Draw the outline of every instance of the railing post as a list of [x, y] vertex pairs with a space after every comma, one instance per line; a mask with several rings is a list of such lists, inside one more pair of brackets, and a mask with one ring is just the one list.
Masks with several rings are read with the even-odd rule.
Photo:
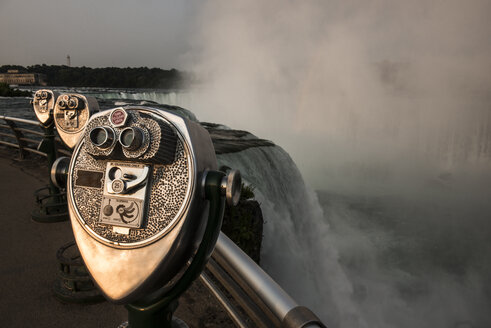
[[21, 133], [23, 132], [18, 131], [17, 128], [16, 124], [12, 121], [11, 121], [6, 118], [4, 118], [4, 120], [9, 127], [10, 127], [14, 134], [16, 139], [19, 146], [19, 151], [20, 159], [24, 159], [26, 154], [25, 150], [23, 149], [25, 145], [24, 141], [20, 140], [25, 136]]

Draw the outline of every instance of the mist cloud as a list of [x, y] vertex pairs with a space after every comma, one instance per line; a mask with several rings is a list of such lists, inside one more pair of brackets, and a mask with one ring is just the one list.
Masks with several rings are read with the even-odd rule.
[[[312, 187], [329, 191], [323, 199], [325, 215], [307, 211], [298, 217], [280, 219], [273, 227], [266, 225], [265, 245], [269, 249], [289, 249], [285, 257], [292, 256], [301, 263], [274, 267], [282, 259], [278, 254], [267, 253], [265, 258], [273, 262], [273, 271], [281, 272], [280, 282], [300, 300], [311, 306], [333, 327], [475, 327], [490, 321], [485, 309], [489, 304], [489, 268], [484, 255], [490, 246], [485, 236], [491, 230], [486, 218], [489, 214], [491, 139], [491, 5], [489, 1], [289, 1], [216, 1], [206, 1], [198, 23], [200, 27], [188, 63], [204, 81], [192, 91], [192, 109], [200, 120], [219, 122], [238, 128], [249, 130], [263, 138], [270, 138], [289, 152]], [[307, 234], [300, 236], [267, 233], [280, 229], [287, 219], [302, 225]], [[308, 248], [294, 247], [289, 244], [299, 240], [309, 244]], [[298, 284], [298, 279], [306, 275], [310, 278]], [[285, 246], [269, 247], [284, 242]]]
[[[432, 160], [436, 170], [447, 170], [463, 163], [490, 155], [490, 128], [491, 44], [490, 3], [485, 1], [422, 1], [404, 2], [382, 1], [351, 1], [345, 2], [309, 1], [287, 2], [282, 1], [254, 2], [207, 1], [202, 13], [200, 31], [194, 42], [196, 52], [189, 63], [205, 80], [195, 96], [193, 108], [201, 119], [224, 122], [232, 126], [251, 130], [262, 137], [271, 138], [290, 152], [308, 180], [319, 188], [331, 180], [327, 176], [350, 165], [390, 166], [404, 156], [420, 161]], [[318, 176], [327, 177], [319, 182]]]

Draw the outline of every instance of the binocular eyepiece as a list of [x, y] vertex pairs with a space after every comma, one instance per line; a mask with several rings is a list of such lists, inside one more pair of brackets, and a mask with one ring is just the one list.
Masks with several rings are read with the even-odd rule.
[[144, 112], [132, 111], [129, 115], [126, 110], [122, 108], [116, 108], [107, 115], [99, 117], [94, 117], [89, 123], [84, 138], [88, 153], [98, 159], [110, 158], [117, 160], [139, 161], [143, 160], [151, 163], [168, 165], [174, 162], [179, 137], [169, 121], [158, 119], [154, 116]]
[[57, 106], [62, 110], [73, 110], [82, 109], [84, 106], [83, 102], [85, 101], [78, 96], [76, 95], [65, 95], [67, 94], [60, 96], [57, 101]]
[[106, 149], [113, 145], [115, 138], [115, 132], [111, 127], [105, 126], [107, 127], [96, 127], [92, 129], [89, 133], [89, 138], [93, 145], [101, 149]]
[[143, 130], [137, 127], [128, 127], [124, 129], [123, 129], [120, 134], [119, 141], [122, 147], [127, 150], [135, 150], [141, 147], [143, 143], [144, 139], [144, 135]]
[[52, 94], [52, 93], [47, 90], [38, 90], [35, 94], [34, 98], [38, 100], [45, 99], [47, 100], [51, 98]]
[[[143, 130], [141, 130], [145, 128], [133, 127], [127, 127], [120, 131], [118, 140], [121, 146], [122, 147], [127, 150], [135, 150], [139, 148], [143, 145], [145, 140], [145, 136]], [[92, 129], [89, 133], [89, 138], [93, 145], [101, 149], [106, 149], [110, 147], [114, 144], [116, 136], [113, 128], [108, 126], [97, 126]], [[148, 135], [148, 131], [146, 134]]]

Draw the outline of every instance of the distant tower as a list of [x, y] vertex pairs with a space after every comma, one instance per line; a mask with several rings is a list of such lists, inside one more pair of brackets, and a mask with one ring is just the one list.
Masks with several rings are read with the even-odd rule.
[[67, 55], [67, 66], [71, 67], [69, 66], [71, 66], [71, 62], [70, 55]]

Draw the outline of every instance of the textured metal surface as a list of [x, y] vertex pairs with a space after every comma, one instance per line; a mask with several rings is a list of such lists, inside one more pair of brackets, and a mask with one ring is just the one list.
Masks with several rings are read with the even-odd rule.
[[[116, 243], [122, 246], [130, 246], [135, 243], [139, 245], [164, 234], [173, 225], [186, 205], [191, 183], [190, 174], [192, 168], [189, 151], [186, 150], [183, 140], [179, 138], [176, 149], [175, 161], [169, 165], [154, 165], [152, 171], [147, 220], [144, 229], [131, 229], [128, 234], [122, 234], [114, 231], [112, 227], [99, 223], [99, 212], [102, 204], [103, 188], [91, 188], [76, 185], [78, 168], [105, 173], [107, 161], [104, 156], [108, 156], [115, 149], [97, 149], [88, 139], [88, 132], [86, 132], [83, 141], [74, 153], [74, 170], [72, 175], [73, 197], [82, 223], [95, 238], [106, 243]], [[145, 126], [154, 138], [160, 135], [161, 130], [155, 119], [143, 118], [136, 112], [128, 111], [133, 117], [132, 126]], [[109, 124], [107, 114], [91, 120], [86, 131], [94, 127]], [[144, 154], [143, 158], [154, 156], [158, 149], [158, 143], [150, 145], [148, 154]], [[115, 128], [118, 135], [120, 128]], [[96, 158], [90, 154], [98, 155]], [[121, 162], [123, 166], [125, 162]]]

